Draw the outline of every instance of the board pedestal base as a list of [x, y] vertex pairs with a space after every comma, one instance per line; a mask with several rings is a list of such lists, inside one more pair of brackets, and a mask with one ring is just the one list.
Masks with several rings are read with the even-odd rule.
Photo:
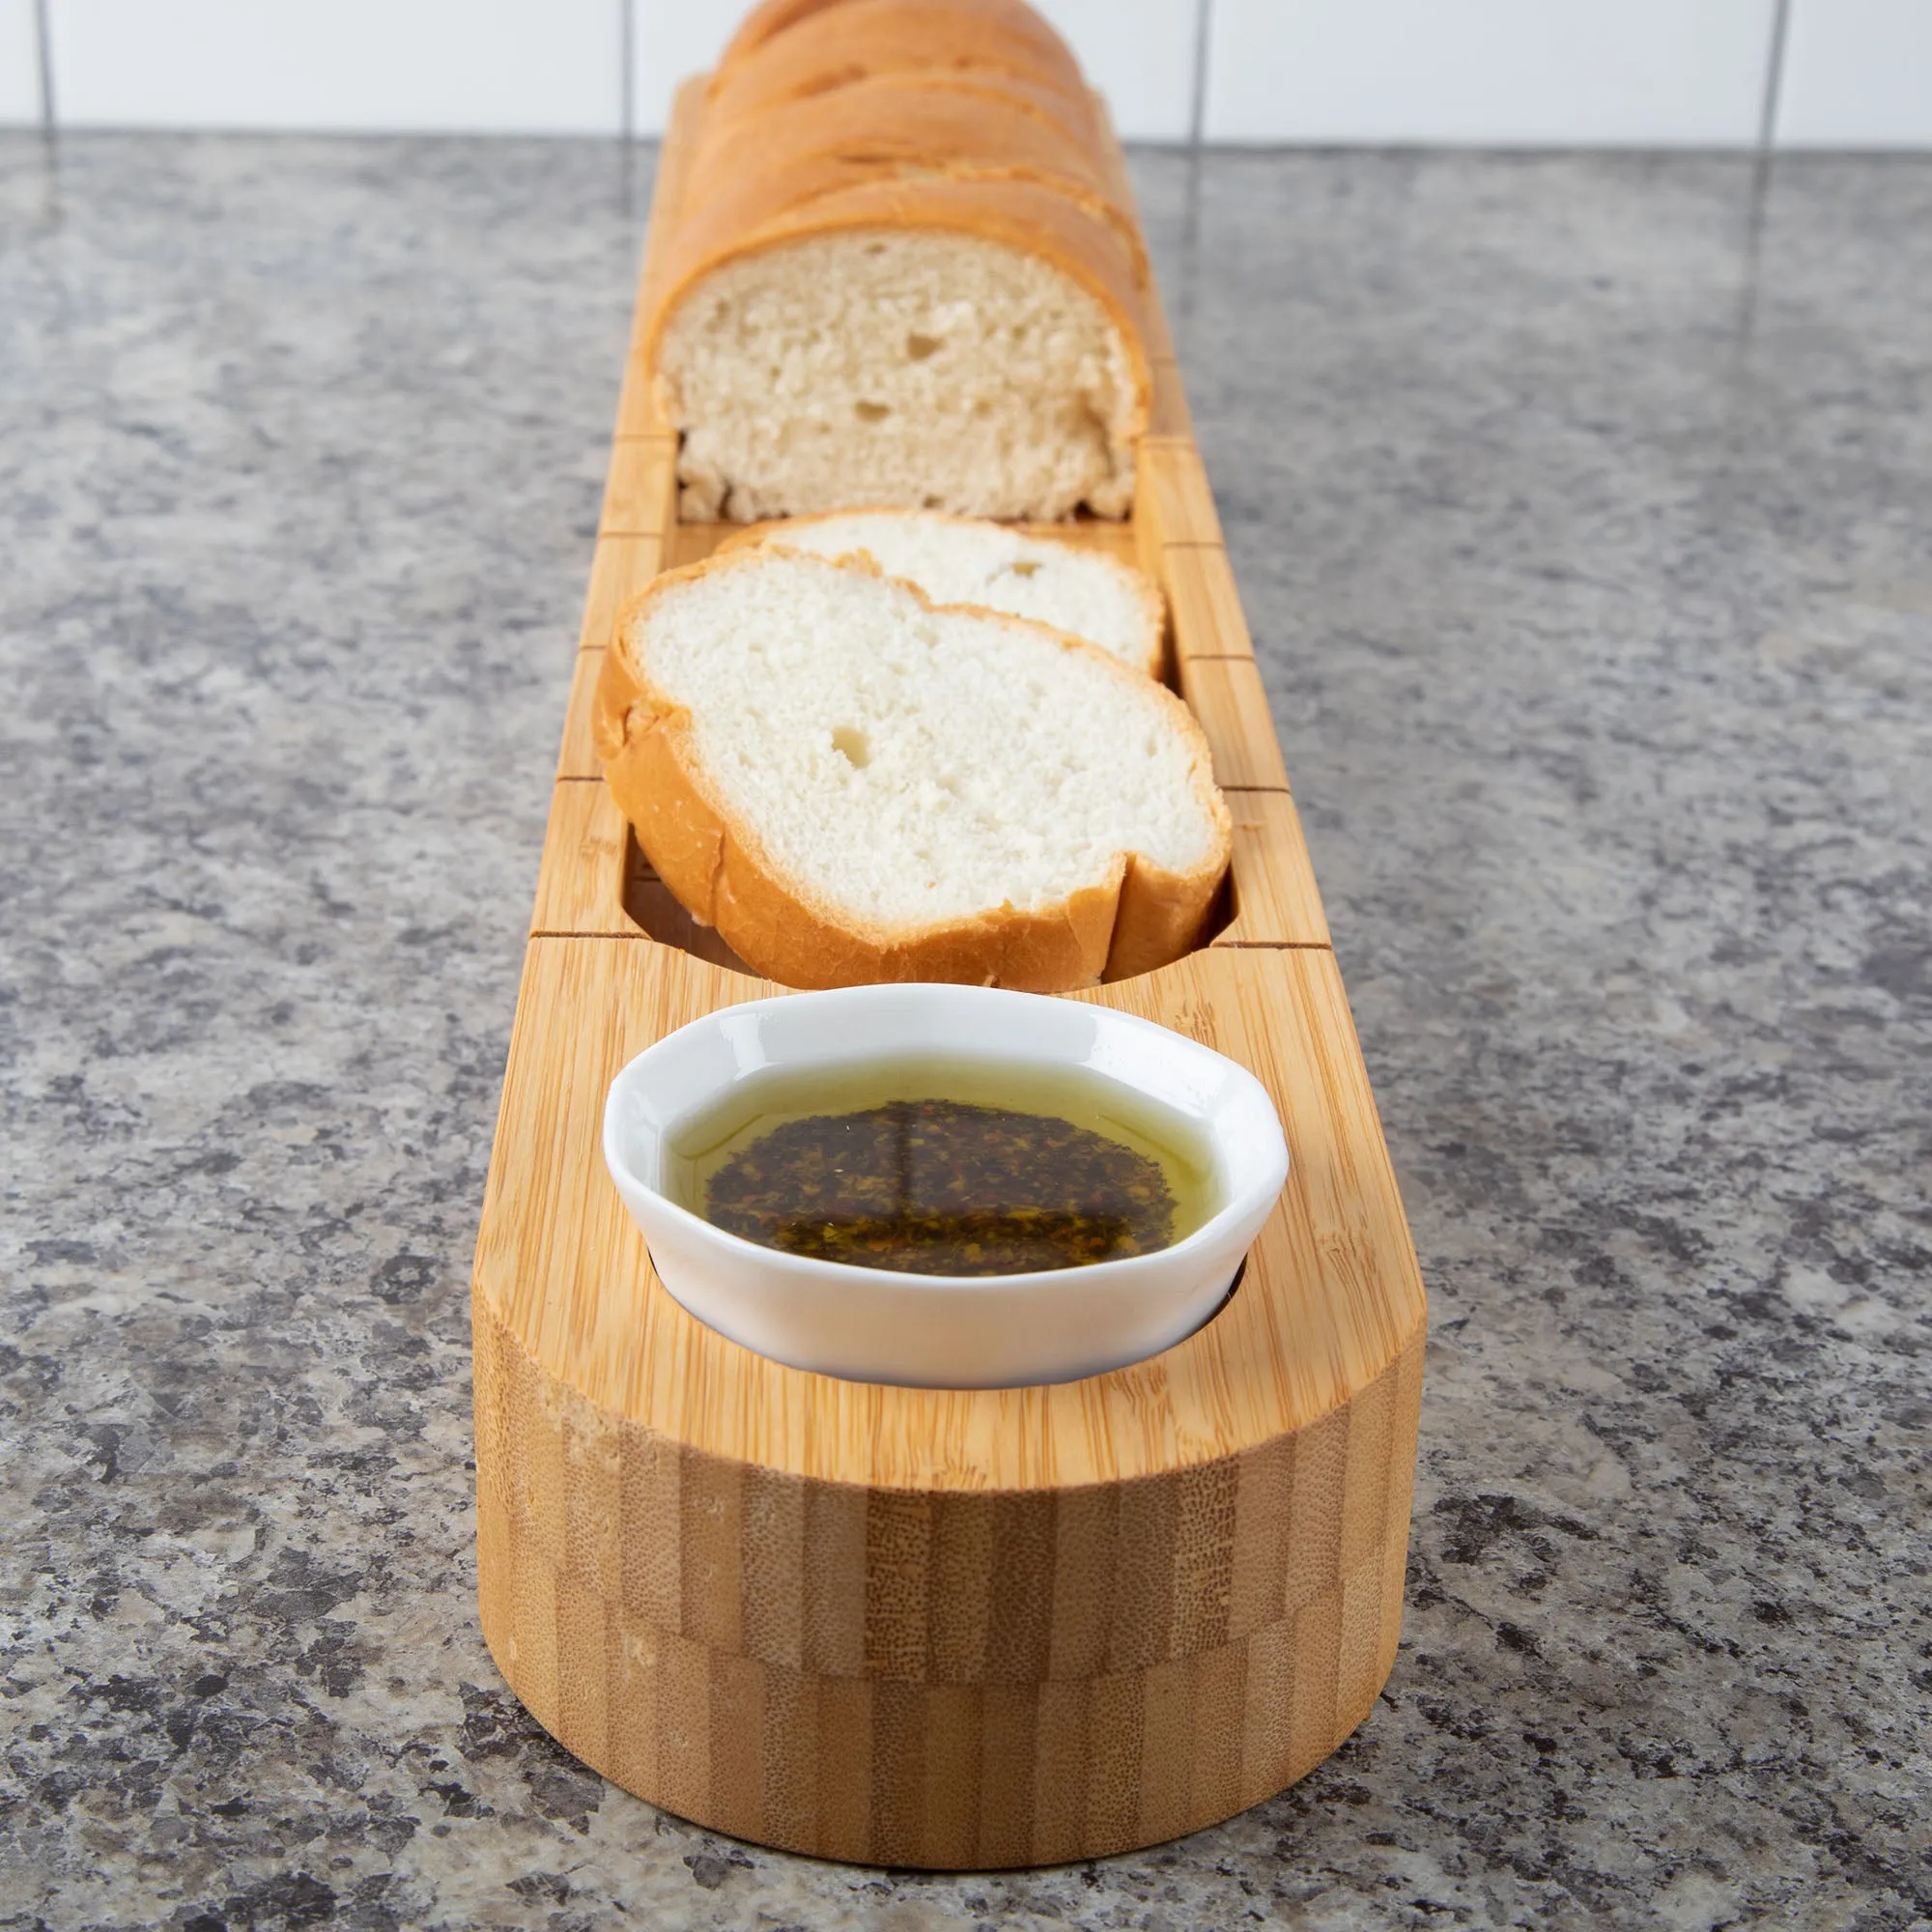
[[[819, 1483], [672, 1445], [558, 1393], [488, 1310], [477, 1312], [477, 1379], [499, 1393], [502, 1435], [479, 1470], [478, 1516], [483, 1631], [504, 1677], [541, 1723], [585, 1764], [654, 1804], [710, 1829], [781, 1849], [868, 1864], [976, 1869], [1080, 1861], [1141, 1847], [1216, 1823], [1292, 1784], [1366, 1718], [1393, 1663], [1400, 1623], [1422, 1338], [1325, 1421], [1227, 1461], [1128, 1482], [1018, 1494], [927, 1493]], [[614, 1563], [556, 1536], [540, 1490], [515, 1495], [533, 1463], [621, 1497]], [[704, 1550], [711, 1563], [687, 1579], [679, 1554]], [[1235, 1572], [1265, 1559], [1266, 1587]], [[1265, 1556], [1241, 1547], [1244, 1528], [1269, 1545]]]

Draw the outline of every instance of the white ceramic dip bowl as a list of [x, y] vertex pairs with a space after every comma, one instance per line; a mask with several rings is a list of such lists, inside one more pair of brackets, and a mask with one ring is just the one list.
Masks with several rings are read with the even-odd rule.
[[[1029, 1385], [1080, 1378], [1143, 1359], [1185, 1338], [1220, 1305], [1286, 1180], [1289, 1153], [1267, 1092], [1236, 1063], [1168, 1029], [1108, 1009], [1065, 999], [963, 985], [908, 983], [791, 994], [724, 1009], [677, 1030], [625, 1065], [611, 1087], [604, 1121], [604, 1157], [668, 1292], [696, 1317], [739, 1344], [792, 1366], [855, 1380], [957, 1388]], [[1215, 1212], [1190, 1236], [1161, 1250], [1078, 1266], [1010, 1275], [948, 1276], [869, 1268], [783, 1252], [724, 1233], [665, 1193], [678, 1129], [746, 1080], [910, 1056], [1084, 1069], [1132, 1088], [1194, 1123], [1213, 1160]]]

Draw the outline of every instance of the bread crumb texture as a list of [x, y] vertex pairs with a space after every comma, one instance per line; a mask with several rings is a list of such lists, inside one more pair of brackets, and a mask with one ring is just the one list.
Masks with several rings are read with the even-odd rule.
[[1118, 517], [1131, 507], [1136, 390], [1127, 345], [1098, 299], [1054, 263], [993, 241], [947, 232], [878, 229], [813, 236], [727, 262], [701, 278], [668, 318], [658, 362], [684, 436], [680, 471], [686, 519], [751, 521], [867, 505], [925, 507], [994, 518], [1058, 520], [1082, 507]]
[[749, 833], [804, 897], [874, 928], [924, 927], [1002, 909], [1040, 910], [1117, 877], [1127, 854], [1175, 873], [1195, 873], [1223, 856], [1225, 811], [1211, 781], [1198, 729], [1173, 696], [1090, 646], [1025, 621], [933, 606], [908, 584], [808, 557], [755, 550], [664, 585], [643, 608], [628, 640], [634, 660], [661, 702], [689, 714], [688, 756], [717, 807]]
[[914, 582], [936, 604], [976, 606], [1029, 618], [1089, 640], [1139, 670], [1157, 676], [1162, 655], [1163, 605], [1151, 582], [1141, 572], [1113, 558], [987, 522], [919, 512], [887, 511], [827, 516], [777, 525], [760, 538], [764, 545], [831, 557], [868, 555], [885, 574]]

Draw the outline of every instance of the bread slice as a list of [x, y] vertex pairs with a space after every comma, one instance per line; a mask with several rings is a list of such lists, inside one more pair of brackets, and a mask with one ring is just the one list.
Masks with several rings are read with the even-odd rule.
[[1086, 504], [1100, 515], [1122, 516], [1132, 507], [1134, 440], [1146, 427], [1151, 390], [1134, 260], [1113, 228], [1094, 211], [1037, 183], [937, 175], [843, 186], [783, 213], [748, 218], [727, 193], [681, 221], [644, 325], [643, 356], [667, 414], [685, 433], [679, 459], [686, 519], [750, 521], [864, 505], [924, 507], [997, 518], [1054, 521]]
[[920, 978], [1055, 991], [1151, 969], [1180, 955], [1198, 937], [1229, 861], [1232, 828], [1198, 724], [1172, 694], [1092, 645], [1020, 618], [933, 604], [913, 584], [817, 557], [747, 546], [658, 579], [625, 612], [602, 672], [594, 725], [607, 778], [653, 867], [677, 898], [761, 974], [801, 988]]
[[867, 556], [887, 575], [914, 582], [937, 605], [970, 605], [1032, 619], [1095, 643], [1111, 655], [1151, 676], [1159, 676], [1163, 662], [1164, 605], [1158, 590], [1143, 572], [1104, 554], [990, 522], [934, 513], [885, 510], [837, 513], [779, 523], [730, 540], [831, 557]]

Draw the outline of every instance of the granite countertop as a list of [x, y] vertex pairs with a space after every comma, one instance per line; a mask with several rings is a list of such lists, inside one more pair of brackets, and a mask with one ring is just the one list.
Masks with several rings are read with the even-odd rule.
[[1932, 1922], [1932, 1628], [1926, 1619], [1932, 1340], [1932, 160], [1537, 157], [1271, 155], [1136, 158], [1201, 430], [1434, 1304], [1406, 1634], [1389, 1689], [1364, 1729], [1295, 1790], [1192, 1840], [1091, 1866], [972, 1878], [853, 1870], [748, 1849], [654, 1811], [574, 1764], [524, 1715], [492, 1667], [474, 1619], [467, 1276], [622, 349], [650, 158], [589, 144], [352, 141], [0, 136], [0, 1048], [5, 1067], [0, 1365], [0, 1927], [1233, 1928], [1462, 1925], [1901, 1928]]

